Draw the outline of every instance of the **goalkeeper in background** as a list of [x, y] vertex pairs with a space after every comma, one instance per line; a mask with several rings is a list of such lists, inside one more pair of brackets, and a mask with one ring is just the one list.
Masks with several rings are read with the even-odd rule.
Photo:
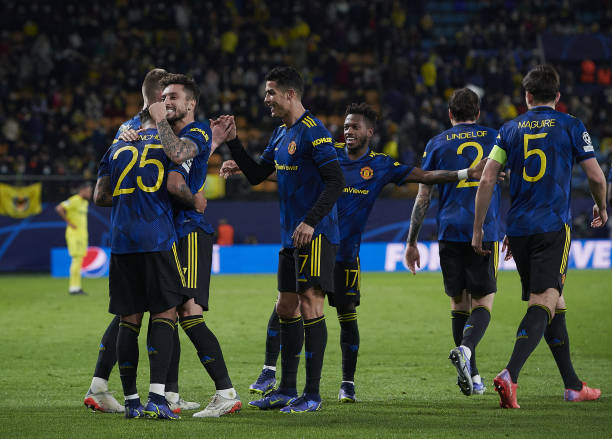
[[86, 294], [81, 287], [81, 270], [83, 259], [87, 251], [88, 240], [87, 216], [89, 199], [92, 197], [92, 185], [88, 182], [84, 182], [77, 187], [78, 192], [66, 200], [56, 206], [56, 211], [59, 215], [67, 224], [65, 236], [68, 249], [71, 259], [69, 283], [69, 295], [82, 295]]

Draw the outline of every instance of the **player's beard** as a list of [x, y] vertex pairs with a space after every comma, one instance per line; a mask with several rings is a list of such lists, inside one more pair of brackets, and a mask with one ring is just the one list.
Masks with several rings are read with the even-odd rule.
[[347, 146], [348, 151], [350, 152], [354, 152], [360, 150], [366, 146], [368, 141], [368, 137], [365, 136], [361, 138], [355, 138], [355, 140], [352, 146]]
[[186, 111], [180, 112], [177, 110], [175, 110], [174, 113], [174, 117], [170, 118], [167, 119], [169, 124], [172, 125], [186, 117], [187, 113]]

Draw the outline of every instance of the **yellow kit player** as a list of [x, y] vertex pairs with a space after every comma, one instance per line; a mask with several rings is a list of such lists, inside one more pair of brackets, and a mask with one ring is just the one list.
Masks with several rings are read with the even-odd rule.
[[90, 182], [85, 182], [78, 187], [78, 192], [66, 200], [56, 206], [56, 211], [67, 224], [66, 231], [66, 240], [69, 253], [72, 259], [70, 268], [69, 289], [69, 294], [74, 295], [81, 295], [86, 294], [81, 287], [81, 270], [83, 259], [87, 251], [88, 240], [87, 216], [89, 199], [92, 197], [92, 186]]

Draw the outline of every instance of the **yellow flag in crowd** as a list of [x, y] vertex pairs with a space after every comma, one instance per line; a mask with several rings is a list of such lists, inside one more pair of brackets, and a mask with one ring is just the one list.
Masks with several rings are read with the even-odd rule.
[[29, 216], [39, 214], [42, 210], [41, 197], [42, 183], [36, 183], [28, 186], [13, 186], [5, 184], [0, 184], [0, 215], [9, 216], [15, 218], [24, 218]]

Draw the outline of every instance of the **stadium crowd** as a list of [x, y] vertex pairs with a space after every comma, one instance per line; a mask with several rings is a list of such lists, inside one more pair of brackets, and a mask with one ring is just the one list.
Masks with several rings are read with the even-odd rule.
[[[0, 174], [70, 175], [93, 179], [97, 164], [121, 122], [133, 116], [140, 108], [140, 80], [153, 65], [190, 74], [199, 82], [203, 94], [198, 116], [201, 121], [222, 113], [236, 114], [242, 137], [252, 153], [263, 151], [273, 122], [262, 103], [263, 74], [275, 65], [290, 63], [302, 72], [308, 84], [304, 101], [322, 119], [339, 140], [345, 104], [363, 99], [379, 110], [381, 117], [375, 142], [377, 148], [409, 164], [419, 160], [428, 138], [447, 128], [447, 100], [452, 89], [470, 84], [483, 90], [481, 123], [495, 128], [526, 110], [519, 78], [545, 55], [537, 37], [543, 33], [611, 33], [612, 9], [604, 2], [588, 2], [589, 8], [580, 8], [575, 2], [556, 2], [553, 9], [544, 1], [436, 1], [428, 3], [376, 0], [290, 2], [241, 1], [156, 3], [116, 0], [113, 8], [103, 1], [63, 2], [61, 7], [45, 1], [20, 2], [11, 0], [2, 3], [0, 18]], [[612, 113], [612, 91], [609, 65], [557, 63], [563, 86], [560, 108], [583, 120], [597, 145], [602, 145], [600, 161], [605, 162], [612, 145], [612, 127], [607, 123]], [[507, 9], [503, 16], [497, 13], [500, 7]], [[588, 81], [592, 88], [578, 87]]]

